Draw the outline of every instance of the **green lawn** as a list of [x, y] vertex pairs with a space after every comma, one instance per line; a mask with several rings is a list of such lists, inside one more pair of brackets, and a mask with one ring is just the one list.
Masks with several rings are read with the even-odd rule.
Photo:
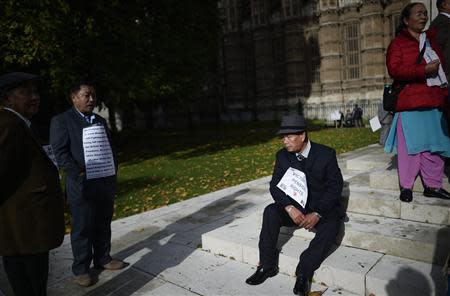
[[[152, 131], [136, 131], [119, 134], [114, 140], [119, 152], [118, 190], [115, 205], [114, 219], [125, 217], [207, 193], [269, 175], [272, 171], [276, 151], [282, 147], [281, 140], [274, 135], [280, 123], [268, 123], [229, 125], [189, 131], [181, 130], [160, 132]], [[313, 126], [309, 134], [311, 140], [331, 146], [341, 153], [378, 142], [379, 133], [374, 133], [369, 129], [358, 129], [354, 128], [336, 129], [332, 128], [322, 129], [318, 126]], [[66, 231], [70, 232], [70, 218], [66, 212]]]
[[[275, 152], [282, 147], [280, 139], [274, 136], [279, 123], [266, 123], [262, 124], [233, 125], [190, 131], [145, 132], [141, 131], [119, 135], [116, 140], [119, 152], [118, 190], [116, 199], [114, 219], [124, 217], [173, 203], [227, 187], [266, 176], [271, 174], [274, 163]], [[314, 141], [328, 145], [336, 149], [338, 153], [345, 152], [377, 142], [380, 133], [372, 133], [370, 129], [322, 129], [315, 127], [310, 133], [310, 138]]]

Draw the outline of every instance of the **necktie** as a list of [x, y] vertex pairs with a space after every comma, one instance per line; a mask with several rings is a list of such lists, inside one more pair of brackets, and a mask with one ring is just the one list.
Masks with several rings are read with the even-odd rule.
[[306, 158], [300, 153], [297, 154], [297, 159], [301, 162]]
[[91, 124], [91, 116], [85, 115], [84, 116], [84, 117], [87, 123]]

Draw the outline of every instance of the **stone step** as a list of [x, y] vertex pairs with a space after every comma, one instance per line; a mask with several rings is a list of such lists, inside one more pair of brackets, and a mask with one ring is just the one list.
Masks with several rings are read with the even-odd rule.
[[[412, 260], [398, 258], [389, 265], [389, 261], [383, 259], [385, 254], [344, 246], [339, 246], [334, 251], [323, 263], [314, 276], [314, 283], [321, 283], [359, 295], [370, 295], [372, 287], [377, 289], [376, 296], [388, 295], [386, 291], [380, 292], [384, 286], [376, 286], [382, 284], [387, 285], [390, 280], [395, 280], [397, 275], [390, 270], [398, 270], [412, 266], [421, 273], [433, 291], [433, 282], [441, 283], [442, 279], [429, 272], [433, 270], [441, 270], [441, 267]], [[238, 219], [227, 225], [202, 235], [202, 248], [215, 254], [224, 256], [239, 261], [254, 265], [259, 262], [258, 247], [259, 231], [254, 222], [259, 217], [249, 216], [244, 218]], [[280, 272], [289, 275], [294, 275], [299, 256], [304, 249], [309, 245], [309, 240], [298, 236], [290, 236], [280, 233], [279, 246], [281, 250], [279, 261]], [[400, 280], [415, 287], [416, 282], [409, 283], [406, 278]], [[391, 295], [429, 295], [427, 294], [398, 294], [388, 294]], [[384, 265], [372, 272], [380, 261]], [[377, 272], [384, 269], [390, 273]], [[338, 289], [335, 295], [341, 295]]]
[[338, 156], [338, 160], [342, 160], [346, 161], [347, 160], [352, 159], [369, 154], [377, 154], [384, 153], [383, 147], [378, 144], [372, 144], [365, 147], [358, 148], [358, 149], [343, 153], [339, 154]]
[[[332, 287], [328, 287], [326, 291], [325, 290], [323, 294], [320, 294], [320, 296], [358, 296], [358, 294], [355, 294], [351, 292], [343, 290], [343, 289]], [[315, 291], [314, 288], [315, 284], [313, 283], [311, 291]], [[317, 295], [319, 294], [315, 294], [311, 293], [309, 295]]]
[[[390, 168], [388, 169], [380, 169], [370, 173], [370, 187], [378, 189], [399, 190], [399, 182], [397, 170], [396, 168]], [[417, 192], [423, 192], [423, 186], [420, 177], [417, 177], [416, 181], [415, 181], [413, 190]], [[443, 188], [450, 192], [450, 184], [448, 178], [444, 176], [443, 181]]]
[[[365, 287], [364, 283], [365, 275], [376, 262], [381, 258], [383, 254], [341, 246], [332, 254], [326, 259], [314, 277], [314, 281], [346, 290], [359, 295], [364, 295]], [[235, 260], [250, 264], [256, 266], [259, 260], [258, 250], [259, 230], [255, 222], [258, 218], [255, 214], [244, 218], [238, 219], [227, 225], [202, 235], [202, 248], [216, 254], [225, 256]], [[279, 264], [280, 272], [289, 275], [294, 276], [296, 267], [300, 253], [309, 245], [309, 240], [296, 236], [289, 236], [280, 234], [279, 247], [282, 250], [279, 258]]]
[[[436, 198], [430, 198], [423, 196], [422, 192], [415, 192], [413, 201], [409, 203], [404, 203], [399, 200], [399, 190], [395, 190], [377, 189], [369, 187], [369, 174], [359, 174], [358, 176], [351, 178], [345, 187], [342, 193], [342, 202], [349, 212], [392, 218], [398, 218], [406, 220], [435, 224], [450, 225], [450, 201]], [[251, 191], [255, 193], [259, 192], [260, 196], [265, 198], [268, 203], [272, 202], [269, 191], [269, 185], [267, 182], [253, 187]]]
[[398, 191], [388, 190], [379, 190], [365, 187], [353, 186], [351, 185], [343, 190], [343, 202], [349, 212], [392, 218], [400, 218], [400, 219], [420, 222], [446, 225], [450, 225], [450, 201], [440, 199], [424, 197], [421, 193], [415, 193], [413, 201], [409, 203], [399, 201], [399, 195]]
[[[145, 248], [137, 248], [124, 258], [130, 265], [126, 268], [119, 271], [103, 271], [99, 277], [99, 281], [96, 285], [86, 288], [79, 287], [73, 283], [59, 281], [48, 287], [48, 296], [79, 296], [83, 295], [136, 296], [142, 295], [151, 296], [174, 295], [179, 296], [218, 295], [265, 295], [270, 296], [274, 295], [285, 296], [292, 295], [292, 291], [295, 281], [294, 277], [282, 274], [277, 276], [261, 285], [253, 286], [245, 284], [245, 279], [255, 271], [254, 267], [247, 264], [215, 255], [197, 248], [193, 249], [178, 243], [165, 243], [161, 246], [162, 241], [154, 241], [145, 243]], [[319, 292], [324, 296], [331, 296], [342, 295], [355, 296], [355, 294], [323, 285], [318, 282], [313, 284], [312, 291]]]
[[363, 155], [350, 159], [346, 160], [346, 169], [350, 170], [361, 171], [365, 171], [380, 168], [385, 168], [392, 162], [392, 157], [388, 155], [381, 149], [373, 151], [371, 153]]
[[447, 286], [446, 281], [447, 280], [442, 267], [421, 262], [385, 255], [381, 259], [369, 272], [366, 276], [366, 295], [372, 294], [378, 296], [404, 295], [411, 296], [417, 296], [430, 295], [443, 296], [447, 295], [446, 290]]
[[[445, 225], [437, 225], [411, 221], [352, 213], [348, 213], [348, 222], [344, 223], [343, 230], [345, 234], [342, 239], [341, 244], [346, 246], [353, 247], [409, 259], [416, 260], [428, 263], [435, 263], [439, 265], [444, 265], [446, 259], [450, 252], [450, 227]], [[306, 239], [313, 239], [314, 233], [302, 229], [282, 228], [281, 232], [288, 235], [297, 236]]]

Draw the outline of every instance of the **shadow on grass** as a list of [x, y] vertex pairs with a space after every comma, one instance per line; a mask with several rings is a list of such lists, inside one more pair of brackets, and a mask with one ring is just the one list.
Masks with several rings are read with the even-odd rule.
[[[137, 130], [125, 132], [116, 135], [115, 140], [119, 153], [119, 160], [121, 163], [134, 164], [142, 161], [146, 159], [164, 155], [170, 155], [174, 159], [186, 159], [202, 155], [206, 155], [229, 149], [235, 147], [240, 147], [251, 146], [266, 142], [276, 137], [276, 132], [280, 122], [260, 122], [262, 123], [228, 125], [217, 128], [209, 128], [189, 130], [155, 131], [139, 131]], [[318, 131], [324, 127], [318, 126], [311, 126], [310, 131]]]
[[171, 155], [173, 159], [186, 159], [197, 156], [211, 154], [234, 147], [241, 147], [254, 145], [266, 142], [273, 138], [275, 134], [269, 133], [265, 134], [261, 133], [250, 137], [239, 134], [238, 136], [230, 134], [225, 134], [219, 137], [219, 135], [203, 134], [194, 132], [188, 134], [154, 135], [143, 135], [139, 137], [128, 137], [119, 144], [119, 161], [129, 165], [138, 163], [146, 159], [167, 155]]

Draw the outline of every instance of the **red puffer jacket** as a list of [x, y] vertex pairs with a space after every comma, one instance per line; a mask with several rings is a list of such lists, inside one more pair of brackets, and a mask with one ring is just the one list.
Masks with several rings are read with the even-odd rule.
[[[391, 42], [388, 48], [386, 62], [389, 74], [394, 80], [394, 86], [398, 86], [401, 81], [407, 83], [398, 96], [396, 111], [400, 111], [431, 108], [437, 107], [442, 109], [448, 93], [446, 88], [442, 88], [438, 86], [429, 87], [426, 83], [425, 66], [427, 65], [424, 58], [419, 65], [415, 63], [420, 52], [419, 47], [419, 42], [409, 33], [407, 29], [403, 29]], [[427, 32], [427, 37], [430, 42], [431, 46], [440, 58], [441, 64], [444, 64], [443, 56], [435, 40], [436, 30], [432, 29]]]

